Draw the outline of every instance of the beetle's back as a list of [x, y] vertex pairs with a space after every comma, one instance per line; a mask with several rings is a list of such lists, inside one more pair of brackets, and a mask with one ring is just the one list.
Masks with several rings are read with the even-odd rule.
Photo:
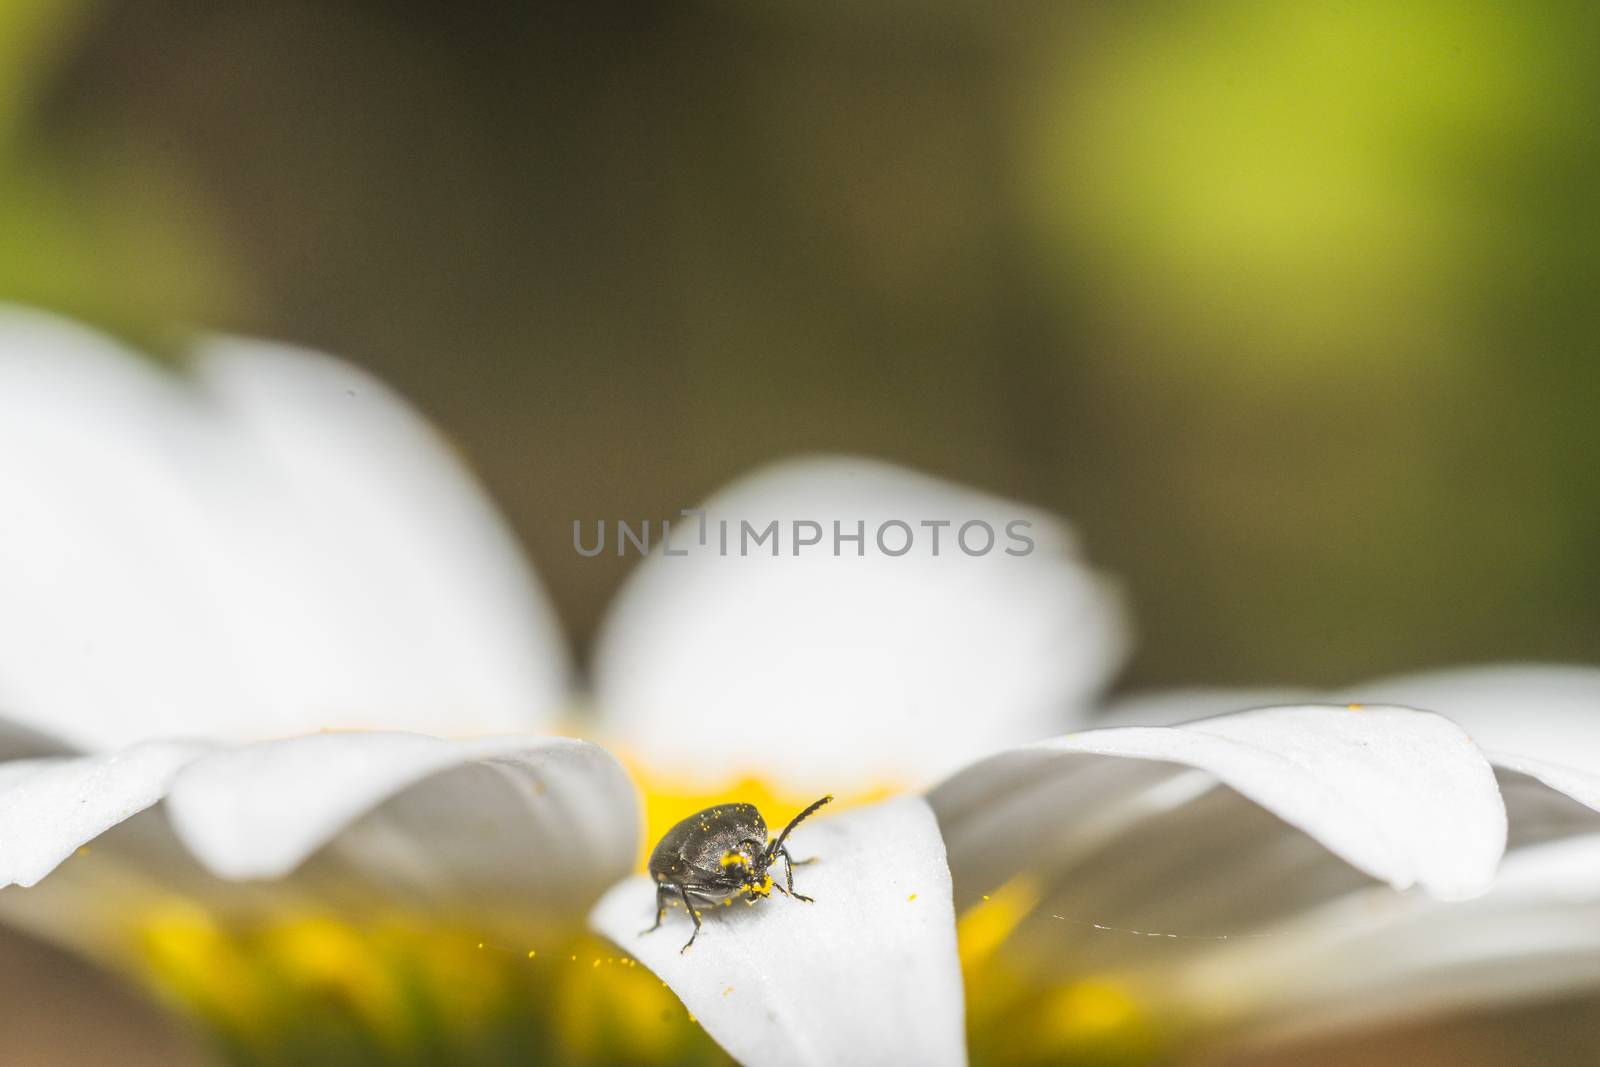
[[720, 858], [744, 840], [753, 840], [764, 845], [767, 840], [767, 829], [763, 817], [754, 805], [746, 803], [726, 803], [709, 807], [682, 820], [666, 832], [651, 853], [648, 866], [650, 875], [658, 882], [696, 882], [719, 881], [725, 876]]

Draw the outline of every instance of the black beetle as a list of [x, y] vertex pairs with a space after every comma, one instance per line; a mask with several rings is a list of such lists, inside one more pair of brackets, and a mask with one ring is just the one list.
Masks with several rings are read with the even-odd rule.
[[[701, 931], [701, 918], [694, 901], [712, 904], [729, 904], [741, 893], [750, 904], [776, 889], [801, 901], [812, 902], [812, 898], [794, 892], [793, 880], [794, 861], [783, 844], [788, 835], [801, 822], [834, 798], [830, 795], [817, 800], [793, 818], [777, 837], [769, 843], [767, 826], [759, 810], [750, 803], [721, 804], [703, 810], [679, 822], [669, 829], [651, 853], [647, 869], [657, 885], [655, 924], [640, 934], [651, 933], [662, 925], [666, 910], [676, 894], [694, 923], [694, 933], [680, 951], [687, 951]], [[780, 855], [785, 863], [785, 886], [777, 885], [767, 871]]]

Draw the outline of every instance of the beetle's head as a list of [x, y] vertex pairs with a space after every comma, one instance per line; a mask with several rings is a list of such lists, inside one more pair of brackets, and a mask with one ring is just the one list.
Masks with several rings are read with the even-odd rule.
[[768, 873], [771, 858], [768, 849], [760, 843], [753, 841], [741, 841], [737, 848], [728, 850], [721, 858], [720, 862], [729, 879], [737, 882], [737, 892], [745, 894], [746, 900], [750, 901], [770, 895], [773, 881]]

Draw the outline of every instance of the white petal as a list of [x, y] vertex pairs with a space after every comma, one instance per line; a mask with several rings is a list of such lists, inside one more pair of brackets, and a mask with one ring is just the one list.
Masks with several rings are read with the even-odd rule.
[[563, 656], [549, 614], [502, 526], [461, 469], [413, 412], [366, 375], [332, 360], [272, 346], [220, 341], [198, 356], [193, 376], [168, 373], [108, 340], [53, 318], [0, 309], [0, 648], [0, 706], [20, 720], [88, 749], [113, 749], [153, 735], [250, 739], [334, 726], [382, 724], [466, 733], [536, 728], [564, 698]]
[[1452, 669], [1381, 679], [1319, 697], [1309, 692], [1214, 688], [1181, 689], [1132, 694], [1110, 703], [1100, 720], [1104, 724], [1167, 725], [1225, 711], [1318, 699], [1343, 704], [1352, 702], [1392, 704], [1437, 711], [1464, 728], [1495, 765], [1529, 775], [1591, 807], [1600, 809], [1600, 669], [1541, 665], [1503, 665]]
[[681, 909], [673, 910], [661, 929], [641, 936], [655, 916], [655, 886], [645, 875], [629, 879], [609, 891], [590, 917], [592, 925], [664, 979], [708, 1032], [739, 1061], [769, 1067], [904, 1063], [931, 1066], [965, 1063], [963, 990], [957, 957], [950, 880], [943, 847], [932, 813], [920, 798], [904, 797], [830, 818], [816, 817], [800, 826], [790, 838], [796, 855], [817, 860], [796, 870], [796, 889], [816, 898], [811, 905], [777, 896], [754, 905], [707, 910], [704, 929], [689, 952], [679, 952], [692, 927]]
[[1527, 664], [1454, 669], [1378, 680], [1351, 688], [1351, 699], [1365, 699], [1365, 695], [1438, 711], [1462, 725], [1498, 765], [1528, 774], [1594, 808], [1600, 803], [1600, 669]]
[[502, 907], [584, 903], [632, 867], [637, 852], [638, 800], [627, 774], [605, 750], [581, 741], [556, 738], [504, 737], [451, 741], [411, 734], [350, 732], [313, 735], [216, 752], [190, 765], [173, 783], [167, 807], [177, 834], [207, 868], [228, 880], [284, 877], [331, 841], [336, 846], [328, 860], [377, 882], [390, 894], [453, 902], [480, 900]]
[[1091, 731], [1012, 751], [967, 769], [929, 795], [945, 833], [959, 903], [966, 907], [1014, 880], [1028, 885], [1033, 912], [1010, 941], [1042, 970], [1073, 974], [1102, 973], [1205, 953], [1219, 939], [1267, 927], [1362, 886], [1365, 873], [1403, 887], [1415, 882], [1448, 897], [1482, 890], [1491, 879], [1505, 835], [1504, 814], [1489, 766], [1458, 729], [1436, 716], [1404, 710], [1313, 707], [1253, 711], [1172, 728], [1119, 728]]
[[[1070, 735], [1001, 756], [963, 772], [931, 794], [949, 838], [953, 866], [960, 877], [966, 851], [1013, 850], [1019, 857], [1028, 855], [1032, 836], [1050, 834], [1062, 819], [1086, 817], [1084, 812], [1032, 807], [1031, 818], [1006, 818], [999, 805], [1007, 793], [1085, 771], [1083, 758], [1098, 755], [1161, 761], [1201, 769], [1307, 834], [1357, 868], [1400, 889], [1419, 884], [1437, 897], [1468, 897], [1486, 890], [1505, 844], [1505, 814], [1494, 777], [1485, 759], [1463, 732], [1442, 717], [1402, 708], [1308, 706], [1258, 710], [1208, 719], [1173, 728], [1121, 727]], [[1157, 811], [1187, 802], [1185, 792], [1155, 803]]]
[[1182, 971], [1151, 977], [1160, 988], [1212, 1019], [1278, 1037], [1468, 1007], [1510, 1003], [1600, 987], [1600, 835], [1554, 841], [1509, 853], [1492, 892], [1471, 902], [1444, 902], [1363, 891], [1325, 906], [1272, 938], [1233, 942]]
[[[461, 734], [530, 729], [548, 721], [567, 702], [567, 663], [556, 619], [507, 528], [454, 456], [421, 419], [375, 379], [348, 365], [302, 350], [238, 339], [207, 344], [197, 364], [198, 382], [259, 472], [259, 485], [227, 501], [230, 533], [256, 563], [253, 610], [267, 613], [254, 628], [256, 658], [274, 666], [257, 679], [281, 706], [296, 706], [309, 686], [325, 709], [359, 708], [363, 724]], [[291, 655], [296, 672], [279, 667]]]
[[[1593, 833], [1600, 824], [1600, 700], [1600, 669], [1529, 664], [1460, 668], [1379, 680], [1351, 688], [1350, 700], [1372, 694], [1441, 712], [1464, 727], [1501, 771], [1502, 790], [1510, 819], [1510, 847], [1518, 848], [1571, 834]], [[1578, 811], [1565, 797], [1588, 809]]]
[[1517, 755], [1491, 753], [1494, 762], [1498, 766], [1527, 775], [1595, 811], [1600, 811], [1600, 775], [1551, 762]]
[[1524, 754], [1575, 767], [1600, 771], [1600, 668], [1517, 664], [1453, 669], [1381, 679], [1352, 687], [1346, 692], [1350, 700], [1370, 699], [1425, 708], [1444, 714], [1463, 726], [1484, 749]]
[[[1066, 527], [1048, 514], [869, 460], [813, 459], [778, 465], [730, 486], [706, 503], [707, 546], [699, 546], [696, 519], [677, 523], [672, 541], [685, 557], [654, 555], [639, 567], [618, 597], [597, 641], [595, 680], [601, 713], [614, 735], [680, 776], [717, 780], [754, 771], [796, 789], [838, 790], [886, 778], [923, 782], [984, 752], [1058, 732], [1080, 718], [1120, 658], [1124, 640], [1118, 605], [1103, 581], [1082, 565]], [[997, 539], [988, 554], [969, 556], [956, 543], [963, 522], [989, 522]], [[910, 524], [913, 548], [903, 556], [887, 556], [875, 541], [878, 529], [890, 520]], [[742, 520], [759, 533], [776, 520], [777, 537], [741, 555]], [[796, 550], [795, 521], [820, 523], [823, 543]], [[1011, 520], [1027, 521], [1035, 549], [1026, 555], [1005, 530]], [[863, 556], [847, 541], [835, 556], [834, 521], [846, 535], [864, 523]], [[899, 551], [906, 534], [893, 526], [885, 534], [888, 550]], [[972, 527], [966, 544], [975, 552], [984, 545], [981, 527]], [[937, 556], [927, 522], [943, 521]], [[723, 521], [729, 525], [728, 554], [719, 551]]]
[[180, 742], [147, 742], [113, 754], [16, 760], [0, 764], [0, 887], [12, 885], [32, 886], [84, 844], [161, 799], [175, 773], [204, 751], [204, 745]]

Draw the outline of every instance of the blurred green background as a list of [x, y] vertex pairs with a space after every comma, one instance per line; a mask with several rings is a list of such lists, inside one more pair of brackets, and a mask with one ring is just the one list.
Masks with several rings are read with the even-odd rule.
[[1093, 559], [1125, 580], [1140, 637], [1124, 683], [1341, 683], [1389, 670], [1494, 658], [1594, 659], [1600, 644], [1600, 329], [1594, 290], [1600, 259], [1600, 9], [1588, 4], [959, 4], [949, 3], [433, 4], [5, 0], [0, 13], [0, 295], [73, 312], [159, 347], [189, 324], [284, 337], [355, 358], [407, 393], [458, 442], [517, 526], [581, 648], [628, 561], [578, 558], [569, 545], [572, 519], [666, 517], [752, 465], [797, 450], [863, 451], [1051, 507], [1077, 522]]

